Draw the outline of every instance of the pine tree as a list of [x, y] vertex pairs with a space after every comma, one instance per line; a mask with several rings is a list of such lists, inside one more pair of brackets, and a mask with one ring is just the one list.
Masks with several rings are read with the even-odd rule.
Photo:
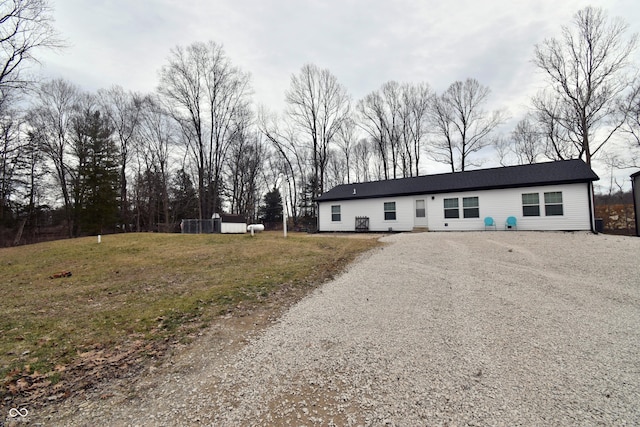
[[282, 216], [283, 209], [282, 200], [280, 193], [277, 188], [275, 188], [264, 195], [264, 203], [259, 209], [259, 217], [262, 222], [267, 223], [274, 223], [282, 221], [283, 217]]
[[78, 159], [78, 163], [74, 181], [75, 215], [74, 234], [98, 234], [115, 231], [118, 218], [118, 150], [112, 138], [112, 131], [109, 127], [106, 119], [97, 111], [88, 111], [76, 120], [75, 129], [75, 151]]

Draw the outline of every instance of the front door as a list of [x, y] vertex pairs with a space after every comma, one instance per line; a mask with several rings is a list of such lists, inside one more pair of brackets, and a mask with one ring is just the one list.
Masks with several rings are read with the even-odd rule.
[[416, 199], [414, 203], [414, 227], [427, 227], [428, 223], [427, 221], [426, 206], [426, 199]]

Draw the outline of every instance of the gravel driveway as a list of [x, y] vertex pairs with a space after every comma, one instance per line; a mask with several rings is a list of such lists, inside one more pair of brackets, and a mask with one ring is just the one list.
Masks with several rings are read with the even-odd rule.
[[233, 352], [221, 353], [208, 344], [206, 336], [175, 364], [143, 378], [130, 395], [110, 397], [102, 401], [73, 401], [48, 419], [45, 424], [78, 425], [251, 425], [640, 425], [640, 239], [582, 233], [501, 232], [399, 234], [383, 238], [388, 245], [363, 257], [346, 272], [291, 308], [281, 319]]

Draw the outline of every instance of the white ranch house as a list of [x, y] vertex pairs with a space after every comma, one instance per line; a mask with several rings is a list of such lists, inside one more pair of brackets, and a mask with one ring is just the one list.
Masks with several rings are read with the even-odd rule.
[[[431, 231], [458, 231], [494, 229], [543, 230], [573, 231], [582, 230], [595, 231], [593, 200], [593, 181], [600, 179], [582, 159], [561, 161], [414, 177], [372, 182], [338, 185], [316, 199], [318, 206], [318, 228], [320, 232], [387, 231], [411, 231], [415, 229], [427, 229]], [[494, 220], [495, 227], [486, 227], [485, 220], [488, 216]], [[517, 225], [507, 227], [506, 222], [508, 217], [514, 217]]]

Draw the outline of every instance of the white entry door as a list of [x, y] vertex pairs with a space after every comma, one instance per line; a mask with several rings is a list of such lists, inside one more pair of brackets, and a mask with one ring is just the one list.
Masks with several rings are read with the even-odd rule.
[[426, 203], [426, 199], [416, 199], [414, 203], [414, 227], [425, 227], [428, 225], [427, 216]]

